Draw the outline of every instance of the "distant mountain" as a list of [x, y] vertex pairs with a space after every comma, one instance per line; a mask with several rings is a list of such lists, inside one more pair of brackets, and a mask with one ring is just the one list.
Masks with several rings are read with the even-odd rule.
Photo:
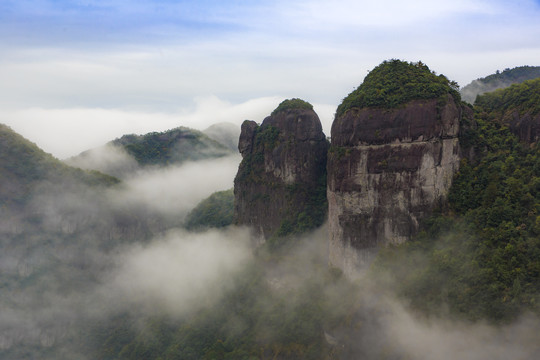
[[475, 106], [489, 114], [490, 118], [494, 118], [508, 126], [514, 134], [518, 136], [520, 140], [529, 143], [537, 143], [540, 139], [540, 78], [532, 80], [526, 81], [520, 84], [514, 84], [507, 88], [477, 96]]
[[[44, 151], [5, 125], [0, 125], [0, 288], [1, 327], [0, 342], [0, 359], [44, 359], [83, 358], [77, 345], [81, 336], [78, 332], [88, 326], [90, 298], [99, 284], [98, 278], [114, 265], [113, 258], [114, 251], [120, 246], [139, 241], [147, 241], [151, 235], [163, 230], [161, 218], [143, 206], [118, 200], [117, 193], [123, 189], [122, 183], [116, 178], [94, 171], [86, 171], [69, 166]], [[60, 355], [69, 348], [75, 352], [70, 356]]]
[[68, 166], [51, 155], [41, 150], [38, 146], [19, 135], [6, 125], [0, 124], [0, 203], [6, 205], [14, 202], [22, 204], [29, 198], [29, 194], [37, 184], [45, 182], [79, 182], [86, 185], [110, 185], [120, 182], [115, 178], [95, 171], [90, 172]]
[[226, 122], [223, 122], [212, 125], [202, 132], [212, 139], [224, 145], [233, 151], [238, 153], [238, 142], [240, 134], [240, 126], [230, 123]]
[[462, 88], [460, 92], [463, 100], [472, 104], [475, 102], [477, 96], [498, 89], [507, 87], [513, 84], [522, 83], [522, 82], [540, 77], [540, 66], [522, 66], [511, 69], [506, 69], [502, 72], [497, 71], [497, 73], [481, 78], [474, 80], [469, 84]]
[[95, 169], [119, 177], [143, 167], [156, 166], [166, 166], [191, 161], [222, 157], [234, 153], [229, 148], [199, 131], [184, 127], [180, 127], [163, 132], [154, 132], [143, 135], [130, 134], [114, 140], [101, 147], [86, 151], [77, 156], [67, 159], [65, 163], [87, 169]]

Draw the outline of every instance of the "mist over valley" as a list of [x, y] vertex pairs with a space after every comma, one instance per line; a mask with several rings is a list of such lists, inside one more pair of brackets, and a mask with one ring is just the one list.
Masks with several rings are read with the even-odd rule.
[[538, 78], [478, 96], [474, 106], [462, 101], [454, 83], [423, 64], [391, 60], [382, 63], [337, 107], [331, 139], [325, 133], [312, 104], [296, 98], [287, 99], [265, 117], [241, 124], [218, 124], [202, 131], [181, 127], [139, 135], [125, 135], [61, 162], [5, 125], [0, 125], [0, 359], [311, 359], [536, 359], [540, 354], [539, 330], [540, 272], [540, 178]]

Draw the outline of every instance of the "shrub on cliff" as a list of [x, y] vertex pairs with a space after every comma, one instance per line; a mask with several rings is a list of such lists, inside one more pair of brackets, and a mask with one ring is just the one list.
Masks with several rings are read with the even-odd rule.
[[340, 116], [348, 110], [352, 108], [374, 107], [389, 108], [394, 108], [409, 101], [419, 99], [429, 99], [438, 98], [447, 94], [451, 94], [459, 102], [460, 96], [457, 90], [458, 86], [456, 82], [448, 80], [444, 75], [437, 75], [421, 62], [413, 63], [406, 62], [395, 59], [393, 60], [385, 61], [370, 72], [359, 87], [348, 95], [337, 108], [336, 116]]

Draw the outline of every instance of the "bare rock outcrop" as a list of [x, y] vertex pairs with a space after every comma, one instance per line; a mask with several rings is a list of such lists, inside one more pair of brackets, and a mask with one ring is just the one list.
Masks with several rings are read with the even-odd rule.
[[363, 106], [353, 107], [337, 115], [332, 127], [332, 143], [328, 157], [329, 247], [329, 260], [332, 265], [342, 269], [346, 274], [353, 276], [370, 263], [379, 248], [405, 242], [418, 232], [420, 222], [440, 203], [444, 201], [460, 162], [460, 152], [458, 139], [460, 119], [463, 112], [461, 105], [451, 93], [429, 99], [413, 99], [392, 108]]
[[321, 225], [325, 218], [327, 209], [326, 196], [326, 167], [328, 144], [318, 117], [309, 104], [298, 99], [285, 100], [276, 110], [259, 125], [253, 121], [246, 120], [242, 125], [238, 148], [243, 157], [235, 181], [235, 223], [252, 227], [262, 243], [268, 239], [301, 232]]

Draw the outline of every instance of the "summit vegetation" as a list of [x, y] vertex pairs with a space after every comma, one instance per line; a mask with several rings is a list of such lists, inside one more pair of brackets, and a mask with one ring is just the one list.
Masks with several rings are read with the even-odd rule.
[[281, 102], [276, 109], [273, 110], [271, 114], [272, 116], [277, 114], [288, 110], [295, 109], [313, 110], [313, 106], [310, 103], [298, 98], [294, 98], [290, 99], [287, 99]]
[[337, 108], [336, 116], [340, 116], [350, 109], [355, 108], [373, 107], [386, 108], [394, 108], [412, 100], [441, 98], [447, 94], [452, 95], [456, 100], [460, 100], [457, 83], [449, 80], [443, 75], [437, 75], [429, 69], [429, 67], [421, 62], [411, 63], [395, 59], [393, 60], [385, 61], [373, 69], [366, 77], [361, 85], [347, 96]]

